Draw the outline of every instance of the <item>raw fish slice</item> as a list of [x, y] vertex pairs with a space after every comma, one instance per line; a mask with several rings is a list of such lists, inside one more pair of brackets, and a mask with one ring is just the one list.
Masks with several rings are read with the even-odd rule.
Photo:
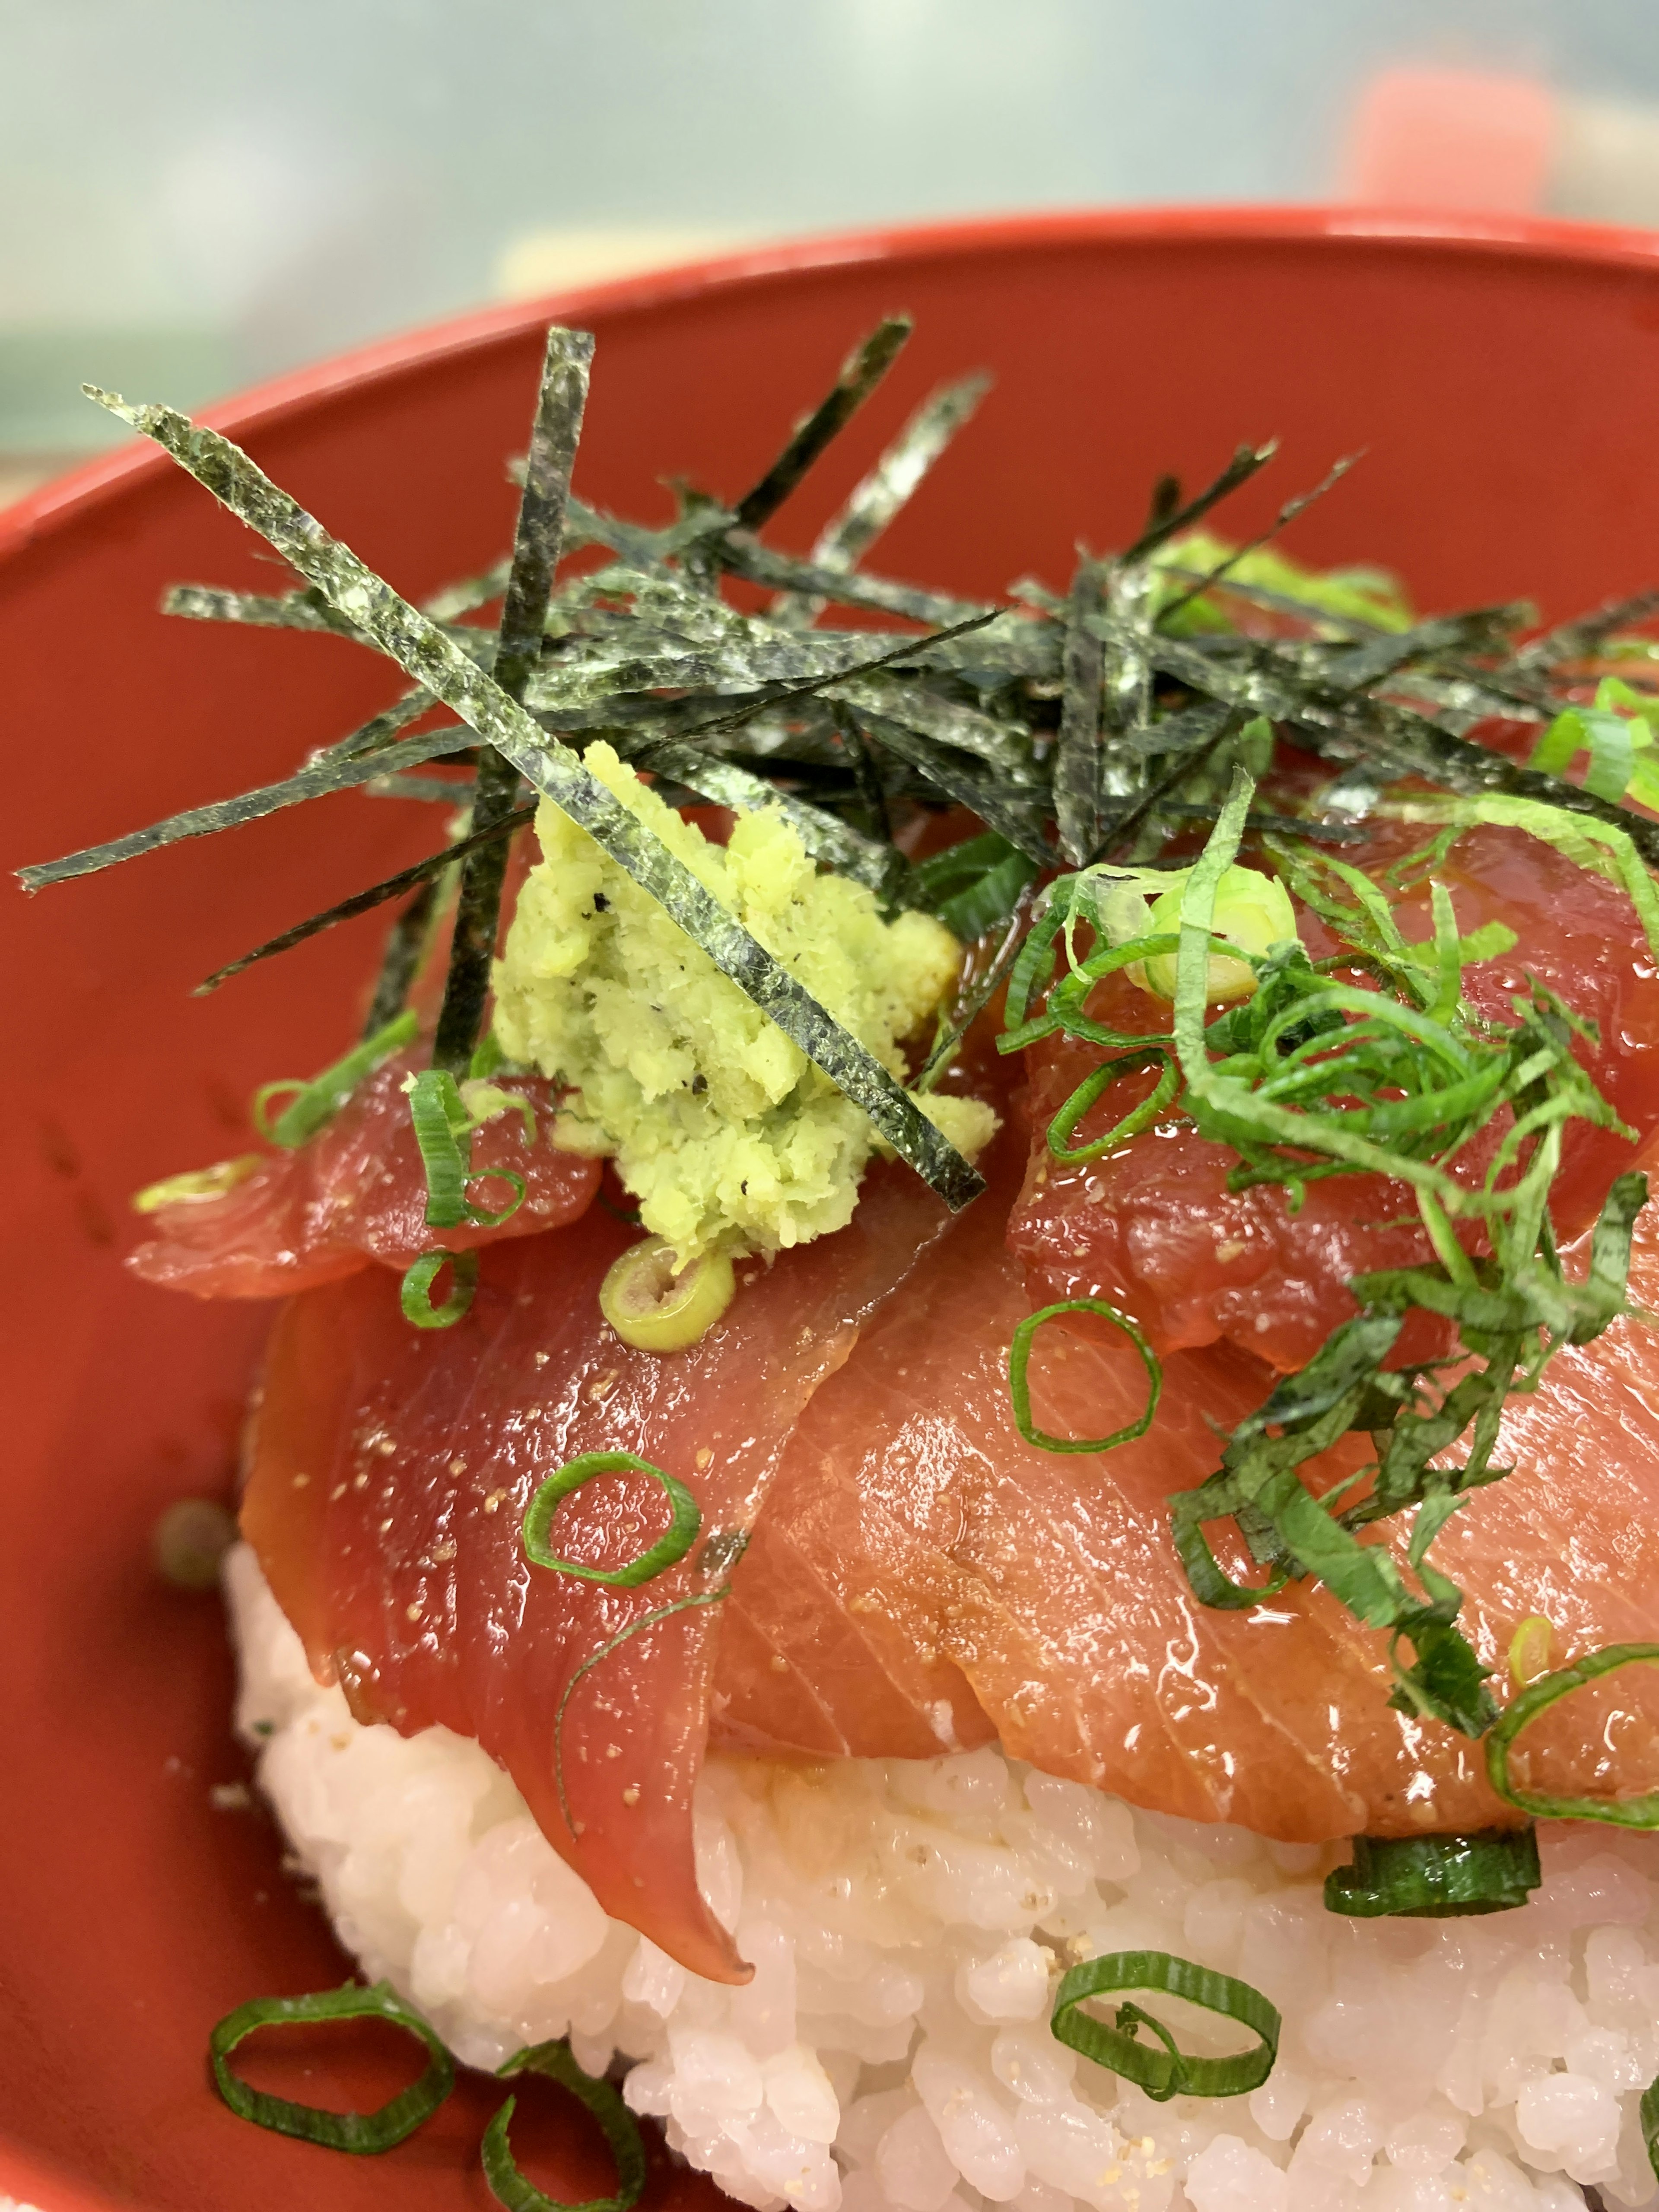
[[[1052, 1158], [1046, 1139], [1050, 1119], [1104, 1053], [1062, 1036], [1029, 1051], [1031, 1155], [1008, 1241], [1030, 1266], [1034, 1304], [1083, 1294], [1103, 1297], [1131, 1311], [1162, 1350], [1188, 1349], [1226, 1339], [1285, 1370], [1303, 1365], [1333, 1328], [1355, 1310], [1345, 1285], [1352, 1274], [1431, 1258], [1407, 1186], [1366, 1176], [1311, 1182], [1298, 1213], [1273, 1185], [1228, 1192], [1235, 1154], [1172, 1122], [1137, 1137], [1109, 1156], [1067, 1167]], [[1482, 1012], [1504, 1017], [1529, 974], [1599, 1026], [1601, 1042], [1580, 1054], [1610, 1103], [1644, 1142], [1659, 1126], [1659, 978], [1624, 893], [1519, 831], [1480, 830], [1458, 842], [1442, 872], [1464, 934], [1489, 920], [1507, 922], [1519, 940], [1508, 957], [1465, 971], [1468, 995]], [[1553, 1201], [1559, 1233], [1567, 1238], [1589, 1224], [1612, 1179], [1632, 1162], [1629, 1140], [1581, 1123], [1570, 1126]], [[1113, 1027], [1149, 1033], [1169, 1029], [1169, 1006], [1116, 977], [1097, 989], [1090, 1011]], [[1104, 1133], [1152, 1088], [1150, 1073], [1127, 1075], [1079, 1127], [1073, 1145]], [[1379, 823], [1364, 851], [1364, 866], [1376, 875], [1423, 841], [1425, 830]], [[1302, 914], [1303, 935], [1315, 957], [1337, 949], [1321, 924]], [[1469, 1146], [1464, 1174], [1485, 1172], [1497, 1132]], [[1427, 896], [1405, 907], [1406, 933], [1428, 934]], [[1420, 1328], [1404, 1350], [1422, 1357], [1437, 1349]]]
[[[411, 1733], [436, 1722], [478, 1741], [509, 1771], [547, 1835], [590, 1883], [601, 1903], [696, 1971], [726, 1981], [744, 1977], [731, 1942], [697, 1893], [692, 1851], [691, 1791], [704, 1747], [720, 1606], [690, 1609], [632, 1637], [570, 1687], [581, 1665], [656, 1608], [723, 1588], [740, 1536], [754, 1522], [801, 1407], [850, 1352], [862, 1320], [906, 1275], [946, 1219], [943, 1206], [907, 1169], [877, 1167], [850, 1227], [763, 1264], [743, 1263], [734, 1304], [695, 1348], [667, 1358], [628, 1349], [600, 1319], [598, 1285], [631, 1234], [597, 1208], [576, 1226], [487, 1252], [471, 1314], [447, 1332], [416, 1333], [400, 1317], [396, 1282], [376, 1268], [292, 1300], [277, 1321], [256, 1428], [242, 1523], [319, 1677], [338, 1676], [356, 1713]], [[526, 1564], [520, 1540], [524, 1509], [542, 1479], [582, 1452], [603, 1449], [634, 1451], [688, 1483], [703, 1514], [701, 1540], [684, 1563], [638, 1589], [613, 1589]], [[611, 1476], [580, 1491], [562, 1508], [554, 1537], [566, 1556], [613, 1567], [638, 1554], [665, 1525], [661, 1489], [643, 1476]], [[556, 1769], [560, 1704], [568, 1691], [562, 1747], [571, 1822], [562, 1809]]]
[[[343, 1278], [375, 1261], [402, 1272], [422, 1252], [437, 1247], [453, 1251], [559, 1226], [582, 1214], [599, 1184], [600, 1164], [551, 1146], [556, 1087], [538, 1076], [502, 1077], [497, 1086], [529, 1101], [538, 1118], [533, 1144], [521, 1113], [515, 1110], [487, 1121], [474, 1133], [472, 1158], [478, 1170], [509, 1167], [526, 1179], [525, 1201], [502, 1225], [433, 1230], [425, 1224], [426, 1181], [402, 1085], [410, 1071], [426, 1064], [424, 1053], [410, 1051], [383, 1064], [306, 1145], [275, 1155], [244, 1181], [216, 1198], [174, 1202], [155, 1213], [155, 1235], [132, 1253], [127, 1264], [146, 1280], [204, 1297], [279, 1297]], [[486, 1210], [506, 1203], [510, 1188], [498, 1179], [474, 1179], [469, 1194]]]
[[[958, 1669], [1009, 1753], [1167, 1814], [1237, 1823], [1285, 1841], [1479, 1826], [1515, 1817], [1490, 1794], [1478, 1745], [1389, 1709], [1385, 1646], [1319, 1588], [1295, 1587], [1247, 1613], [1211, 1611], [1194, 1599], [1169, 1538], [1166, 1493], [1198, 1484], [1218, 1463], [1212, 1422], [1230, 1427], [1267, 1392], [1271, 1374], [1230, 1348], [1170, 1358], [1161, 1411], [1147, 1437], [1102, 1456], [1053, 1455], [1024, 1444], [1011, 1416], [1006, 1366], [1012, 1329], [1030, 1308], [1018, 1264], [998, 1249], [994, 1191], [935, 1248], [801, 1418], [762, 1527], [735, 1579], [752, 1638], [787, 1656], [787, 1669], [717, 1677], [715, 1745], [735, 1712], [747, 1747], [791, 1748], [804, 1686], [835, 1712], [845, 1749], [876, 1754], [902, 1747], [888, 1714], [896, 1689], [921, 1723]], [[1520, 1620], [1541, 1612], [1555, 1622], [1557, 1658], [1605, 1643], [1659, 1635], [1659, 1414], [1651, 1338], [1621, 1322], [1597, 1346], [1561, 1355], [1509, 1424], [1518, 1471], [1461, 1510], [1433, 1555], [1469, 1593], [1465, 1619], [1488, 1664], [1500, 1665]], [[1053, 1326], [1038, 1333], [1031, 1367], [1036, 1419], [1058, 1435], [1103, 1435], [1132, 1419], [1144, 1401], [1145, 1377], [1134, 1357]], [[1632, 1669], [1613, 1679], [1605, 1698], [1627, 1792], [1659, 1786], [1659, 1670]], [[1560, 1756], [1536, 1766], [1551, 1787], [1606, 1788], [1609, 1777], [1569, 1753], [1585, 1740], [1586, 1713], [1561, 1711]], [[1659, 1227], [1641, 1237], [1638, 1296], [1659, 1296]], [[861, 1682], [848, 1662], [858, 1648], [867, 1653]], [[1230, 1571], [1250, 1571], [1235, 1545]]]

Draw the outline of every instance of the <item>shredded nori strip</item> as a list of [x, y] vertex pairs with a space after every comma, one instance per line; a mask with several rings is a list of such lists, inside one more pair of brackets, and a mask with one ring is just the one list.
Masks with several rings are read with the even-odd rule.
[[[197, 995], [204, 995], [257, 963], [289, 949], [312, 937], [419, 886], [428, 884], [478, 848], [491, 843], [504, 845], [514, 832], [534, 819], [534, 805], [520, 806], [450, 847], [289, 927], [216, 971], [195, 987]], [[404, 980], [399, 999], [405, 994], [412, 975]], [[420, 918], [422, 933], [430, 902]]]
[[[939, 388], [922, 404], [820, 534], [809, 558], [818, 566], [841, 573], [851, 570], [913, 495], [925, 476], [975, 412], [992, 381], [988, 375], [980, 372]], [[772, 609], [772, 619], [787, 627], [809, 629], [829, 602], [811, 594], [783, 599]]]
[[882, 381], [912, 332], [913, 324], [908, 314], [887, 317], [849, 354], [827, 397], [796, 428], [785, 448], [759, 481], [736, 502], [733, 511], [738, 526], [750, 531], [759, 528], [782, 504], [823, 451]]
[[[506, 697], [520, 703], [540, 650], [554, 574], [561, 554], [569, 481], [586, 404], [594, 343], [591, 335], [553, 325], [550, 330], [492, 673]], [[520, 765], [487, 744], [479, 750], [472, 811], [473, 833], [462, 867], [446, 988], [434, 1042], [434, 1065], [459, 1074], [469, 1062], [481, 1026], [496, 942], [507, 850], [506, 839], [490, 834], [515, 811]]]
[[1076, 866], [1083, 864], [1096, 848], [1100, 828], [1102, 696], [1104, 648], [1097, 631], [1089, 626], [1088, 617], [1098, 611], [1102, 600], [1101, 575], [1096, 564], [1085, 559], [1079, 563], [1069, 597], [1063, 652], [1063, 694], [1054, 779], [1054, 800], [1061, 854]]
[[30, 892], [90, 874], [141, 854], [183, 840], [211, 835], [324, 794], [351, 789], [398, 768], [419, 764], [455, 751], [474, 742], [471, 731], [453, 725], [431, 734], [403, 740], [369, 757], [327, 760], [273, 784], [228, 799], [185, 811], [155, 824], [49, 862], [27, 866], [16, 872], [26, 890]]
[[383, 954], [380, 971], [365, 1020], [363, 1035], [370, 1036], [393, 1018], [404, 1006], [422, 959], [431, 927], [435, 901], [435, 878], [424, 882], [400, 915], [388, 935]]
[[[94, 392], [92, 396], [157, 442], [322, 591], [416, 681], [421, 683], [598, 842], [792, 1040], [867, 1113], [883, 1136], [954, 1209], [967, 1204], [984, 1188], [983, 1179], [941, 1134], [875, 1057], [837, 1024], [802, 986], [725, 911], [690, 871], [563, 746], [544, 734], [465, 653], [341, 544], [228, 441], [167, 408], [137, 405]], [[58, 862], [56, 872], [81, 872]]]

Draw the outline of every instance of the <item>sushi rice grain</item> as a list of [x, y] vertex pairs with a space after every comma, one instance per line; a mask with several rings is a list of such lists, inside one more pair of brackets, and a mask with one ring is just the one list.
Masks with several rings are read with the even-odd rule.
[[[238, 1723], [293, 1850], [314, 1875], [341, 1940], [370, 1978], [388, 1977], [470, 2064], [492, 2068], [521, 2045], [564, 2035], [589, 2071], [623, 2070], [629, 2105], [662, 2121], [672, 2146], [756, 2212], [1580, 2212], [1588, 2185], [1610, 2206], [1641, 2206], [1658, 2195], [1637, 2120], [1641, 2090], [1659, 2073], [1659, 1839], [1575, 1825], [1540, 1832], [1546, 1884], [1524, 1911], [1449, 1922], [1349, 1921], [1324, 1911], [1320, 1882], [1342, 1850], [1269, 1844], [1244, 1832], [1156, 1817], [986, 1749], [925, 1761], [848, 1760], [819, 1765], [711, 1757], [698, 1790], [698, 1880], [756, 1974], [741, 1990], [704, 1982], [604, 1911], [542, 1837], [512, 1784], [476, 1744], [436, 1727], [410, 1737], [353, 1722], [339, 1689], [318, 1686], [247, 1547], [228, 1555], [226, 1580], [242, 1671]], [[1278, 2066], [1249, 2097], [1158, 2103], [1054, 2041], [1047, 2024], [1056, 1975], [1077, 1958], [1142, 1947], [1172, 1951], [1252, 1983], [1285, 2014]], [[1237, 2048], [1231, 2026], [1195, 2014], [1179, 2025], [1189, 2050]]]

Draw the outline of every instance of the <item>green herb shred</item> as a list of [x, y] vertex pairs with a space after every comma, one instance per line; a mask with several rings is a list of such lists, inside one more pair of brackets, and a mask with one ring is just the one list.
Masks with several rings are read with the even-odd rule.
[[[1105, 1954], [1071, 1967], [1060, 1982], [1051, 2016], [1051, 2032], [1059, 2041], [1134, 2083], [1157, 2102], [1180, 2094], [1212, 2098], [1247, 2094], [1267, 2080], [1276, 2059], [1282, 2016], [1263, 1995], [1246, 1983], [1165, 1952], [1142, 1950]], [[1165, 2023], [1127, 1999], [1108, 2021], [1081, 2009], [1088, 2000], [1129, 1990], [1161, 1992], [1239, 2023], [1255, 2035], [1253, 2047], [1220, 2058], [1183, 2054]], [[1156, 2038], [1157, 2048], [1139, 2039], [1142, 2027]]]
[[511, 2212], [630, 2212], [644, 2191], [648, 2174], [643, 2140], [634, 2116], [611, 2083], [588, 2075], [575, 2061], [566, 2041], [557, 2040], [520, 2050], [496, 2069], [506, 2079], [532, 2071], [549, 2078], [576, 2097], [597, 2121], [616, 2163], [617, 2187], [611, 2196], [569, 2203], [549, 2197], [526, 2178], [512, 2154], [508, 2130], [517, 2100], [510, 2095], [492, 2118], [483, 2138], [480, 2160], [491, 2194]]
[[[368, 1988], [356, 1985], [295, 1997], [256, 1999], [236, 2008], [215, 2026], [210, 2041], [210, 2060], [215, 2084], [225, 2103], [239, 2116], [262, 2127], [320, 2146], [358, 2154], [381, 2154], [405, 2140], [447, 2100], [454, 2085], [454, 2065], [447, 2048], [432, 2027], [384, 1981]], [[424, 2045], [429, 2061], [419, 2080], [371, 2114], [340, 2113], [293, 2102], [252, 2088], [231, 2070], [229, 2057], [246, 2037], [262, 2028], [350, 2019], [378, 2019], [403, 2029]]]

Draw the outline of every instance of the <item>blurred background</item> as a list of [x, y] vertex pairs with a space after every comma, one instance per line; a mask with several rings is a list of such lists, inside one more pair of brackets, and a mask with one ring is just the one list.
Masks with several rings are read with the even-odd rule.
[[453, 311], [804, 232], [1019, 209], [1214, 201], [1345, 200], [1402, 206], [1522, 210], [1659, 226], [1659, 0], [0, 0], [0, 501], [120, 434], [78, 393], [83, 377], [187, 407], [310, 358]]

